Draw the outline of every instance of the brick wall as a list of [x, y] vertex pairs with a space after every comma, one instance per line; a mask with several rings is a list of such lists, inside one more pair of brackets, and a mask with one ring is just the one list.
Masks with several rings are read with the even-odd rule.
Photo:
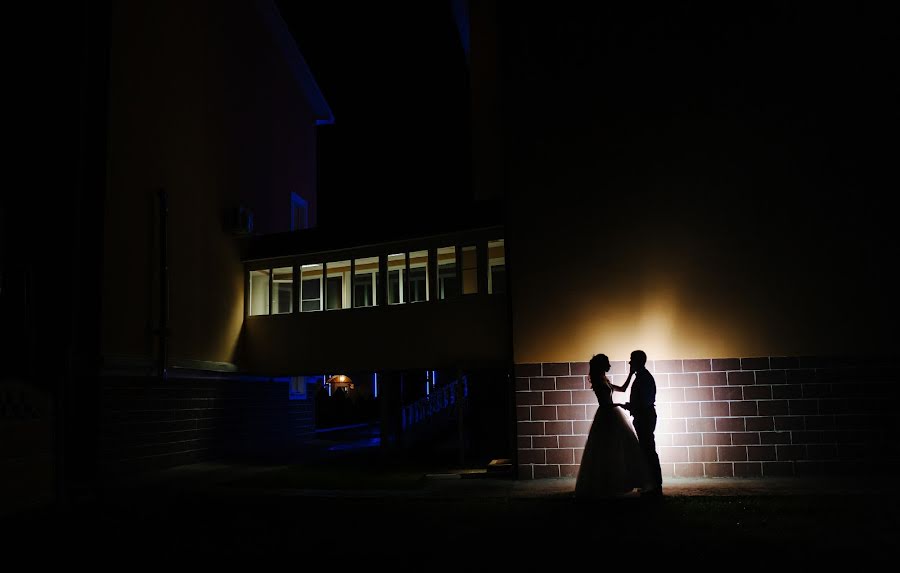
[[[900, 407], [900, 390], [895, 361], [776, 357], [661, 360], [647, 363], [656, 380], [658, 422], [655, 436], [664, 477], [757, 477], [820, 474], [840, 474], [895, 470], [900, 466], [896, 409]], [[587, 362], [516, 364], [516, 386], [518, 478], [576, 477], [597, 402], [587, 379]], [[628, 363], [613, 361], [610, 377], [617, 386], [624, 383]], [[627, 393], [614, 393], [615, 402], [627, 402]]]
[[101, 465], [103, 473], [112, 474], [155, 469], [208, 460], [286, 454], [294, 447], [313, 435], [314, 426], [312, 401], [289, 401], [287, 383], [282, 383], [213, 379], [171, 379], [164, 383], [154, 379], [124, 377], [104, 379], [101, 409]]

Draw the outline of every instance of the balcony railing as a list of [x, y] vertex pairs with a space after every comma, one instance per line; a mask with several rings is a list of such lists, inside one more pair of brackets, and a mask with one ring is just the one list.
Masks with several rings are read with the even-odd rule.
[[454, 408], [458, 409], [462, 407], [468, 394], [468, 382], [465, 376], [446, 385], [434, 389], [429, 395], [403, 407], [402, 412], [402, 427], [404, 431], [412, 429], [417, 425], [431, 420], [438, 414], [449, 412]]

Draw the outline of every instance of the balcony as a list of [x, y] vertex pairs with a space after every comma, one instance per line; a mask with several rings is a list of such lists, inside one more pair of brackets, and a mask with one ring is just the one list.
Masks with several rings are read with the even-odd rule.
[[258, 249], [245, 259], [245, 314], [242, 361], [251, 371], [271, 375], [290, 375], [359, 369], [372, 370], [394, 370], [449, 367], [476, 368], [505, 366], [510, 356], [503, 227], [484, 228], [329, 249], [311, 240], [318, 250], [305, 249], [302, 241], [295, 239], [293, 254], [281, 244], [273, 257]]

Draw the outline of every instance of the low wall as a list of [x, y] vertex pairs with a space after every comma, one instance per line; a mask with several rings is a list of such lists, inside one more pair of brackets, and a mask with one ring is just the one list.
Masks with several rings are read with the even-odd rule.
[[311, 437], [314, 429], [312, 401], [288, 400], [288, 383], [214, 379], [170, 379], [165, 382], [150, 378], [122, 377], [103, 379], [100, 440], [101, 469], [105, 474], [157, 469], [194, 462], [285, 453], [292, 447]]
[[[656, 442], [664, 477], [758, 477], [821, 474], [845, 474], [896, 470], [900, 465], [900, 453], [897, 409], [900, 396], [896, 364], [890, 360], [789, 357], [753, 357], [648, 361], [657, 385], [657, 414]], [[516, 364], [516, 383], [518, 478], [576, 477], [597, 402], [589, 383], [587, 362]], [[612, 362], [611, 381], [621, 386], [627, 373], [626, 361]], [[614, 393], [615, 402], [627, 402], [627, 393]]]

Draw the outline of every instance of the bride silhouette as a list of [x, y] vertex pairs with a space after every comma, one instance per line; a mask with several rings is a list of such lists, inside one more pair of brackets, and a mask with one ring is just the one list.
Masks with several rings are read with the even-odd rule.
[[[608, 357], [602, 353], [591, 357], [589, 371], [592, 389], [597, 397], [599, 405], [589, 432], [576, 482], [575, 493], [576, 499], [585, 500], [610, 498], [624, 495], [636, 488], [651, 488], [651, 480], [637, 439], [618, 404], [611, 402], [611, 383], [606, 376], [611, 367]], [[631, 380], [627, 380], [621, 389], [625, 390]]]

